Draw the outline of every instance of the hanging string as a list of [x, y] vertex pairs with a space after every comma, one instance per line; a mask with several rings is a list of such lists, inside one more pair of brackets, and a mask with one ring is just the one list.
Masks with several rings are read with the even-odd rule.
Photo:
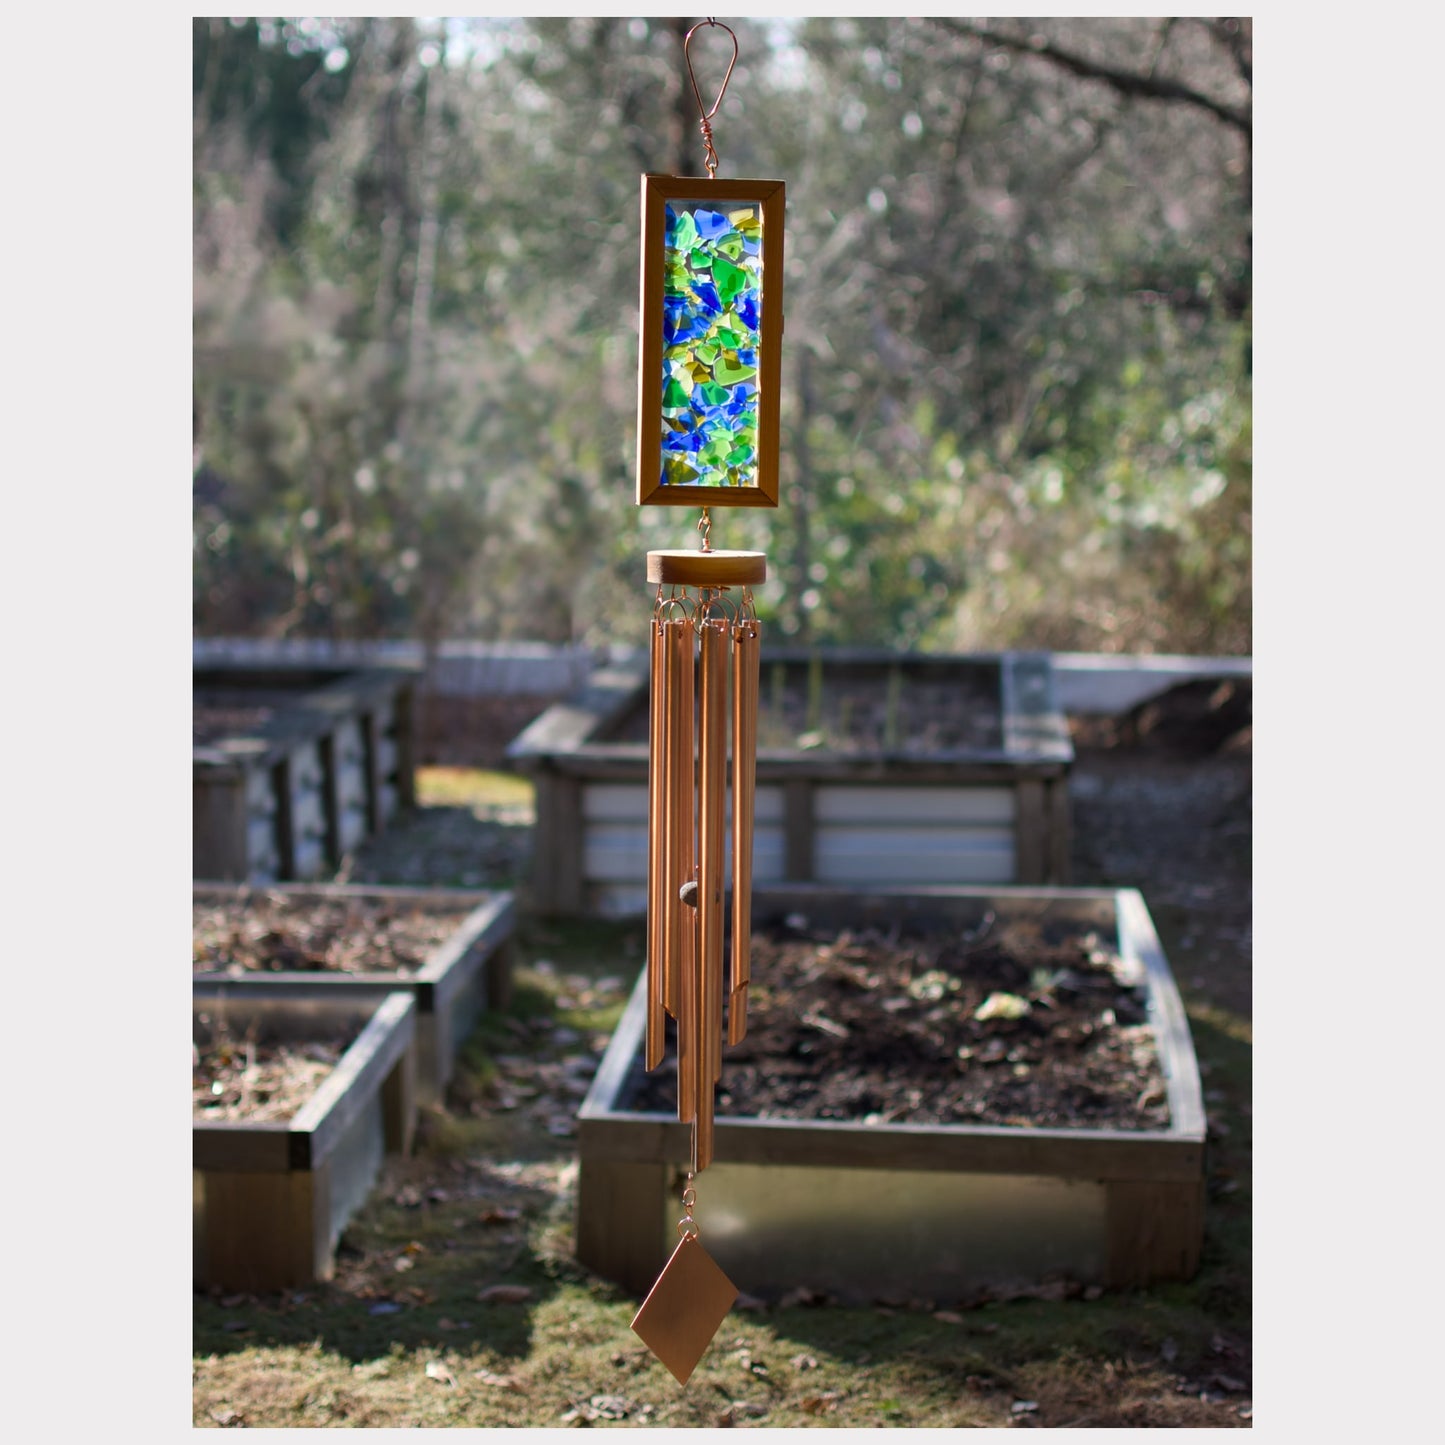
[[[700, 126], [705, 148], [705, 165], [710, 179], [715, 179], [719, 161], [714, 147], [711, 122], [721, 103], [738, 57], [738, 44], [736, 34], [727, 26], [709, 16], [690, 29], [684, 39], [684, 56], [692, 89], [700, 112]], [[697, 31], [705, 27], [723, 28], [732, 40], [733, 53], [715, 100], [710, 108], [705, 106], [697, 82], [689, 51], [690, 44]]]

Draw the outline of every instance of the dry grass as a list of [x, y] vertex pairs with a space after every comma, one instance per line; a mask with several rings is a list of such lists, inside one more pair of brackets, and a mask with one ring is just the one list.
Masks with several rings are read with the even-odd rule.
[[[627, 1328], [637, 1301], [580, 1268], [571, 1256], [576, 1167], [571, 1141], [546, 1132], [546, 1103], [500, 1116], [472, 1112], [465, 1100], [481, 1089], [470, 1074], [446, 1111], [427, 1116], [417, 1157], [395, 1163], [346, 1236], [334, 1280], [315, 1289], [277, 1296], [196, 1298], [193, 1414], [196, 1425], [549, 1426], [584, 1423], [677, 1426], [1245, 1425], [1250, 1400], [1248, 1202], [1237, 1190], [1214, 1200], [1204, 1269], [1188, 1286], [1070, 1301], [1021, 1300], [939, 1318], [928, 1309], [796, 1307], [732, 1313], [686, 1389], [679, 1388]], [[561, 1029], [604, 1033], [613, 1009], [557, 1010], [556, 997], [577, 975], [574, 961], [519, 975], [517, 1020], [553, 1019], [526, 1054], [545, 1065], [557, 1052], [547, 1041]], [[1200, 1050], [1234, 1097], [1237, 1041], [1200, 1019]], [[615, 928], [598, 969], [626, 960], [628, 938]], [[1226, 1161], [1247, 1143], [1230, 1128], [1231, 1150], [1215, 1159], [1217, 1179], [1238, 1178]], [[515, 1298], [479, 1298], [497, 1285], [514, 1287]], [[518, 1058], [519, 1039], [507, 1029], [507, 1044], [508, 1057]]]
[[[573, 1258], [576, 1151], [560, 1122], [576, 1104], [577, 1059], [596, 1057], [641, 962], [639, 929], [626, 924], [522, 925], [514, 1006], [509, 1016], [483, 1019], [446, 1107], [424, 1117], [415, 1158], [394, 1162], [344, 1237], [334, 1280], [309, 1290], [263, 1297], [196, 1294], [193, 1319], [193, 1422], [199, 1426], [845, 1426], [1240, 1427], [1251, 1423], [1251, 1020], [1210, 982], [1222, 977], [1216, 924], [1217, 902], [1165, 909], [1160, 932], [1186, 997], [1211, 1118], [1206, 1246], [1200, 1272], [1191, 1283], [1070, 1300], [1022, 1299], [940, 1316], [929, 1308], [782, 1307], [732, 1312], [686, 1388], [679, 1387], [628, 1329], [637, 1300], [587, 1272]], [[482, 806], [473, 795], [438, 805], [444, 810]], [[504, 1090], [514, 1106], [497, 1111]]]
[[510, 810], [520, 810], [530, 816], [534, 791], [530, 781], [515, 774], [482, 769], [446, 766], [426, 766], [416, 771], [416, 792], [418, 804], [423, 807], [441, 806], [468, 807], [500, 813]]

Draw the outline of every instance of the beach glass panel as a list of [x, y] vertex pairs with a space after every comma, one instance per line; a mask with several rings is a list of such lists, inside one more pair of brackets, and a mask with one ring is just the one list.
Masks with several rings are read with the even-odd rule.
[[756, 487], [758, 483], [758, 383], [762, 289], [762, 203], [671, 200], [665, 208], [661, 455], [661, 485]]

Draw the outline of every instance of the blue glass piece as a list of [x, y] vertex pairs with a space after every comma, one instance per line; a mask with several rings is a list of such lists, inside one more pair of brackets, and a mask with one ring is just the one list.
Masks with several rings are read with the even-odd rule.
[[692, 284], [693, 294], [701, 304], [705, 311], [711, 314], [719, 314], [722, 310], [722, 304], [718, 294], [716, 286], [712, 281], [694, 278]]
[[750, 331], [756, 332], [759, 325], [759, 318], [756, 292], [750, 288], [742, 291], [737, 297], [735, 305], [736, 312], [739, 318]]
[[692, 213], [698, 234], [705, 240], [714, 241], [733, 229], [726, 215], [700, 207]]
[[696, 453], [703, 444], [703, 438], [698, 431], [692, 429], [679, 432], [668, 432], [663, 439], [663, 451], [684, 455]]
[[664, 343], [670, 347], [678, 343], [696, 339], [706, 335], [710, 325], [709, 318], [681, 305], [671, 311], [665, 302], [663, 318]]
[[684, 297], [668, 295], [664, 297], [662, 316], [665, 345], [672, 346], [677, 339], [677, 332], [684, 320], [686, 307]]

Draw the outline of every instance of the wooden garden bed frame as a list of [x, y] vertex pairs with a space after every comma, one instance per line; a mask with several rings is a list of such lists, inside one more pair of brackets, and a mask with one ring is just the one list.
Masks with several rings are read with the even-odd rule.
[[[1037, 1284], [1055, 1275], [1114, 1287], [1190, 1278], [1198, 1267], [1203, 1231], [1205, 1117], [1198, 1070], [1184, 1008], [1142, 896], [1134, 889], [871, 890], [859, 895], [815, 887], [760, 891], [753, 898], [757, 921], [797, 912], [824, 928], [906, 920], [974, 927], [990, 908], [1001, 923], [1023, 914], [1076, 921], [1115, 941], [1126, 970], [1146, 987], [1149, 1015], [1168, 1089], [1169, 1126], [1140, 1131], [717, 1118], [715, 1162], [697, 1179], [698, 1215], [709, 1249], [741, 1290], [768, 1299], [801, 1285], [858, 1302], [890, 1297], [966, 1300], [984, 1291]], [[578, 1260], [635, 1293], [648, 1289], [676, 1241], [677, 1200], [689, 1155], [689, 1128], [662, 1115], [625, 1111], [618, 1102], [639, 1070], [645, 1019], [644, 981], [641, 977], [579, 1113]]]
[[472, 905], [454, 932], [431, 952], [420, 970], [406, 978], [386, 969], [346, 974], [327, 971], [228, 974], [223, 972], [192, 973], [197, 982], [224, 985], [230, 992], [279, 999], [314, 994], [373, 997], [380, 991], [398, 990], [412, 994], [417, 1002], [416, 1039], [418, 1097], [421, 1104], [439, 1103], [454, 1072], [458, 1053], [483, 1012], [508, 1008], [512, 992], [516, 911], [513, 893], [397, 886], [274, 884], [257, 889], [242, 885], [193, 884], [194, 899], [241, 903], [258, 892], [294, 901], [381, 902], [451, 908]]
[[[753, 877], [757, 884], [816, 881], [851, 885], [859, 869], [894, 866], [898, 877], [871, 878], [869, 882], [975, 886], [1068, 883], [1070, 845], [1068, 778], [1074, 755], [1066, 719], [1057, 706], [1051, 657], [1045, 653], [935, 655], [839, 649], [820, 653], [825, 681], [831, 670], [894, 665], [923, 677], [962, 667], [997, 670], [1002, 745], [921, 754], [911, 750], [854, 753], [759, 747]], [[543, 914], [637, 913], [645, 899], [647, 750], [645, 744], [608, 742], [609, 731], [646, 699], [645, 662], [599, 669], [580, 692], [537, 718], [508, 748], [508, 760], [531, 777], [536, 789], [536, 842], [531, 904]], [[813, 655], [796, 649], [768, 649], [764, 670], [777, 665], [806, 670]]]
[[235, 1290], [266, 1291], [297, 1287], [332, 1276], [335, 1248], [345, 1227], [376, 1181], [384, 1154], [410, 1154], [414, 1140], [417, 1108], [415, 1081], [416, 999], [409, 993], [262, 998], [213, 983], [193, 984], [193, 1016], [224, 1017], [234, 1031], [256, 1024], [274, 1037], [325, 1038], [347, 1023], [366, 1019], [364, 1028], [317, 1090], [289, 1122], [193, 1121], [193, 1246], [195, 1283]]
[[[229, 881], [272, 881], [269, 858], [274, 852], [274, 877], [282, 880], [314, 875], [319, 867], [339, 865], [344, 852], [345, 770], [338, 740], [347, 725], [360, 726], [366, 837], [381, 832], [394, 811], [415, 806], [414, 707], [419, 668], [401, 664], [350, 669], [276, 665], [215, 662], [193, 670], [193, 686], [264, 698], [276, 711], [263, 723], [193, 748], [193, 877]], [[323, 849], [303, 851], [301, 816], [313, 794]], [[258, 847], [258, 832], [271, 847]]]

